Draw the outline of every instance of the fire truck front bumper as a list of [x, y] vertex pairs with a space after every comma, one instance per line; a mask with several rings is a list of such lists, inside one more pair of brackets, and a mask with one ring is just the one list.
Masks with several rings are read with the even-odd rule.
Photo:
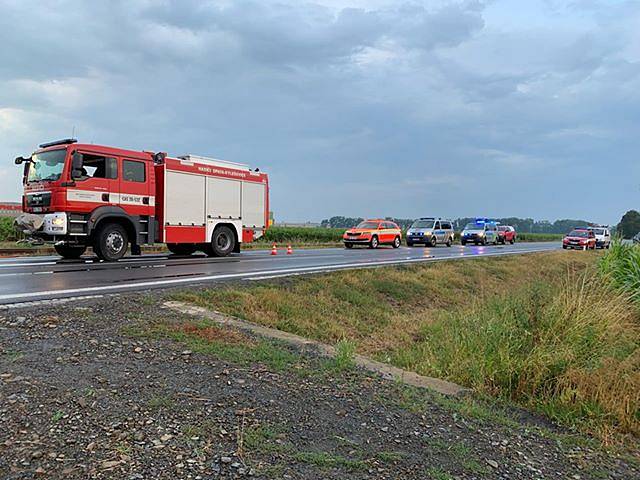
[[54, 236], [62, 236], [67, 235], [68, 231], [68, 220], [66, 212], [57, 212], [53, 213], [44, 215], [44, 221], [42, 229], [44, 234]]
[[54, 237], [65, 236], [68, 232], [68, 220], [66, 212], [56, 212], [43, 215], [24, 213], [15, 219], [15, 225], [24, 232], [28, 236], [45, 239]]

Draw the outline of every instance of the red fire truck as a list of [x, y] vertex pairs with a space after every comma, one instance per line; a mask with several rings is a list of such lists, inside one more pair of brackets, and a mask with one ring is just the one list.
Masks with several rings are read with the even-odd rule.
[[18, 157], [14, 163], [24, 164], [23, 179], [24, 188], [23, 213], [16, 221], [34, 241], [52, 243], [59, 254], [66, 258], [79, 258], [90, 245], [98, 257], [106, 261], [114, 261], [123, 257], [130, 244], [132, 254], [139, 255], [143, 244], [164, 243], [173, 254], [189, 255], [199, 249], [210, 256], [225, 256], [239, 251], [241, 242], [250, 242], [261, 236], [268, 227], [269, 186], [267, 174], [241, 164], [190, 155], [172, 158], [161, 152], [135, 151], [111, 147], [77, 143], [76, 139], [66, 139], [44, 144], [28, 158]]

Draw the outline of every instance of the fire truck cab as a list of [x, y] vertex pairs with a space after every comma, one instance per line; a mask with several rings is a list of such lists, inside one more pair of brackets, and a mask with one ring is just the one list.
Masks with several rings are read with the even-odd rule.
[[77, 143], [74, 138], [44, 144], [28, 158], [17, 157], [15, 163], [24, 165], [23, 177], [24, 191], [22, 204], [24, 214], [15, 220], [32, 241], [52, 243], [59, 254], [66, 258], [79, 258], [90, 245], [99, 259], [112, 262], [123, 257], [130, 245], [132, 254], [140, 254], [142, 244], [166, 243], [171, 253], [187, 255], [200, 250], [211, 256], [225, 256], [239, 251], [241, 242], [249, 242], [262, 235], [268, 226], [268, 176], [241, 164], [190, 155], [172, 158], [161, 152], [136, 151], [104, 146]]

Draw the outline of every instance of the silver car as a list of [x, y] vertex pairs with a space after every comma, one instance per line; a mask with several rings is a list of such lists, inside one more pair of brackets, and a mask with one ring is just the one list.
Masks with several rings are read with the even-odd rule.
[[445, 220], [438, 218], [428, 217], [426, 218], [421, 218], [415, 221], [408, 230], [406, 236], [406, 242], [408, 246], [412, 246], [416, 244], [423, 244], [427, 246], [435, 247], [439, 244], [444, 244], [447, 246], [451, 246], [454, 240], [455, 234], [453, 227], [453, 223], [449, 220]]
[[496, 223], [486, 222], [475, 222], [473, 223], [468, 223], [465, 227], [461, 234], [461, 244], [465, 245], [468, 243], [479, 245], [483, 245], [492, 244], [497, 245], [498, 241], [498, 232]]

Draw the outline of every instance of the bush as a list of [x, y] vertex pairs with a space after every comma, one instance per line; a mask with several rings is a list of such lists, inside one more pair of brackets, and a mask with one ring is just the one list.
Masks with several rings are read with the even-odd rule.
[[16, 241], [22, 237], [19, 231], [15, 229], [14, 225], [13, 223], [14, 219], [10, 217], [0, 217], [0, 241], [5, 242]]
[[561, 241], [564, 235], [560, 234], [534, 233], [523, 233], [517, 232], [517, 240], [525, 242], [538, 242], [557, 241]]
[[263, 238], [265, 242], [288, 243], [296, 244], [299, 243], [338, 243], [342, 241], [342, 235], [346, 229], [338, 228], [316, 228], [294, 227], [279, 227], [275, 226], [268, 229]]

